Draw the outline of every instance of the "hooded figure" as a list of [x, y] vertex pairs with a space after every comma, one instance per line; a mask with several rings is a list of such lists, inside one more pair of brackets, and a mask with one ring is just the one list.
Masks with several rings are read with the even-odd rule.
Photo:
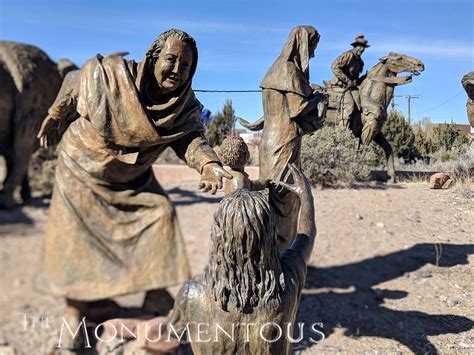
[[[200, 104], [190, 87], [197, 63], [197, 48], [193, 38], [180, 30], [170, 30], [163, 33], [153, 42], [142, 62], [125, 61], [121, 55], [97, 56], [86, 63], [74, 83], [69, 83], [65, 91], [60, 93], [44, 124], [44, 128], [63, 118], [63, 112], [69, 112], [68, 103], [76, 104], [80, 117], [70, 124], [59, 146], [54, 190], [49, 212], [43, 259], [42, 288], [67, 298], [69, 304], [84, 303], [129, 293], [159, 289], [186, 281], [189, 276], [186, 254], [174, 209], [167, 195], [155, 178], [151, 166], [167, 147], [171, 147], [182, 160], [202, 174], [201, 184], [207, 189], [215, 189], [225, 173], [220, 166], [220, 161], [205, 140], [199, 114]], [[221, 172], [210, 176], [209, 170]]]
[[[302, 135], [313, 132], [322, 127], [326, 98], [320, 94], [314, 94], [309, 82], [309, 59], [314, 56], [314, 51], [319, 41], [319, 34], [312, 26], [298, 26], [291, 31], [285, 44], [280, 54], [261, 82], [264, 117], [263, 115], [263, 132], [259, 146], [260, 178], [293, 183], [288, 168], [288, 163], [294, 163], [300, 168], [300, 155]], [[278, 234], [279, 250], [285, 250], [289, 248], [296, 233], [296, 221], [298, 216], [299, 202], [294, 195], [285, 190], [283, 191], [270, 191], [270, 198], [276, 209]]]

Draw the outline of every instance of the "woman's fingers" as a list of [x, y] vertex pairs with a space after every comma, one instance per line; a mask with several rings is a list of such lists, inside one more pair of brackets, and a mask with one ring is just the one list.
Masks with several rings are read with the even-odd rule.
[[205, 192], [209, 192], [207, 191], [211, 190], [212, 186], [212, 184], [208, 182], [205, 182], [204, 184], [203, 191]]

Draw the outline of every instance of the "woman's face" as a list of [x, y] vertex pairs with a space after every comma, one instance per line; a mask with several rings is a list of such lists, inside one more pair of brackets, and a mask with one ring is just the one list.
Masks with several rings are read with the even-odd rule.
[[176, 38], [171, 38], [171, 37], [166, 40], [164, 47], [161, 51], [155, 64], [154, 75], [161, 92], [168, 93], [177, 89], [186, 82], [189, 77], [193, 59], [193, 53], [190, 45]]

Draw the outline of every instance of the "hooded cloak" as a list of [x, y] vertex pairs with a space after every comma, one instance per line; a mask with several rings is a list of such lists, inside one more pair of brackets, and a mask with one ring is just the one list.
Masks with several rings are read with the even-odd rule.
[[[186, 255], [175, 211], [167, 195], [155, 178], [151, 165], [167, 147], [171, 147], [187, 164], [200, 172], [205, 164], [220, 161], [203, 137], [199, 116], [200, 105], [191, 88], [192, 77], [196, 69], [197, 51], [194, 47], [193, 62], [188, 80], [179, 88], [156, 103], [149, 100], [146, 90], [153, 77], [153, 50], [158, 43], [157, 39], [140, 64], [125, 60], [119, 55], [97, 56], [86, 63], [78, 76], [77, 89], [68, 93], [78, 92], [77, 109], [80, 117], [69, 126], [59, 146], [54, 190], [49, 212], [44, 250], [43, 269], [38, 285], [42, 290], [76, 300], [89, 301], [135, 292], [161, 288], [186, 281], [189, 275]], [[61, 117], [60, 111], [67, 106], [57, 102], [57, 109], [49, 110]], [[69, 98], [64, 94], [64, 101], [76, 102]]]
[[[280, 181], [293, 182], [288, 169], [288, 163], [294, 163], [300, 167], [300, 155], [302, 135], [313, 132], [323, 124], [318, 117], [317, 105], [319, 101], [314, 96], [309, 81], [309, 75], [310, 43], [318, 42], [319, 36], [316, 30], [310, 26], [298, 26], [292, 30], [281, 52], [261, 82], [262, 92], [264, 128], [259, 146], [260, 179], [270, 179], [274, 181]], [[286, 190], [281, 192], [271, 191], [270, 198], [277, 212], [277, 223], [279, 238], [279, 247], [280, 251], [288, 249], [295, 235], [299, 204], [298, 198]]]

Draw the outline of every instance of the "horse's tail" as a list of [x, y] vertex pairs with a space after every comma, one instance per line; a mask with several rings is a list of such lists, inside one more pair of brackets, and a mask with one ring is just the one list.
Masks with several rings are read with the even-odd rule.
[[255, 122], [253, 123], [251, 123], [239, 117], [238, 120], [241, 125], [248, 129], [252, 131], [258, 131], [263, 129], [264, 127], [264, 116], [263, 116]]

